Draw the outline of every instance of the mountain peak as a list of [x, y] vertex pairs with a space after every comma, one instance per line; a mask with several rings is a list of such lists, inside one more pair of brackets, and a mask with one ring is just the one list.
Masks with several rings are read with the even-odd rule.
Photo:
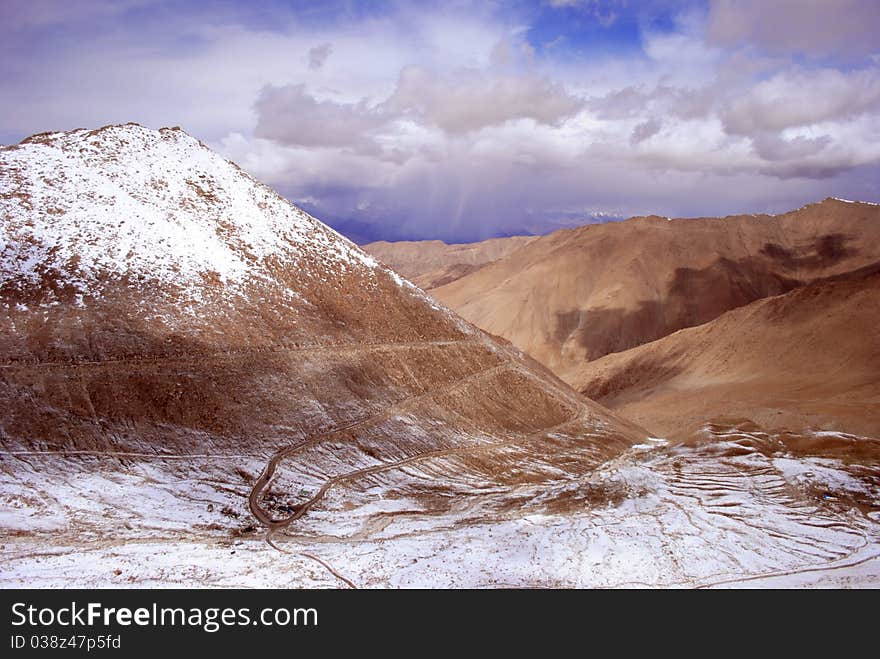
[[22, 139], [18, 146], [28, 144], [42, 144], [63, 143], [67, 141], [92, 137], [115, 135], [119, 136], [132, 135], [143, 135], [184, 136], [190, 139], [196, 140], [179, 126], [167, 127], [162, 127], [158, 129], [151, 129], [136, 122], [129, 122], [121, 124], [109, 124], [94, 129], [86, 128], [79, 128], [63, 131], [47, 131], [34, 134]]
[[49, 273], [63, 278], [80, 295], [92, 295], [106, 278], [141, 277], [160, 287], [172, 287], [179, 296], [191, 299], [200, 297], [202, 287], [219, 282], [240, 292], [249, 282], [273, 280], [279, 268], [296, 268], [305, 255], [318, 255], [332, 269], [375, 269], [378, 263], [362, 251], [179, 128], [148, 129], [135, 123], [34, 135], [16, 146], [0, 151], [0, 213], [4, 218], [5, 239], [0, 255], [0, 278], [23, 286], [38, 285]]

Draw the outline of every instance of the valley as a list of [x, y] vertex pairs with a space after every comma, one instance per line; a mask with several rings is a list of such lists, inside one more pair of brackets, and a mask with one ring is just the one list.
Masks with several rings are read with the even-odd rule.
[[782, 216], [669, 221], [655, 217], [468, 245], [381, 244], [371, 256], [180, 129], [123, 125], [40, 134], [0, 150], [0, 400], [0, 521], [3, 587], [587, 587], [880, 586], [880, 470], [876, 244], [880, 228], [876, 207], [830, 199]]

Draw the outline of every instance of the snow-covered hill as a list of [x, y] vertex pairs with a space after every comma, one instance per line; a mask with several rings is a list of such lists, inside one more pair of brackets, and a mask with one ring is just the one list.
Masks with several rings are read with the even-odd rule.
[[[344, 518], [379, 498], [440, 515], [477, 490], [495, 491], [494, 505], [504, 508], [507, 488], [524, 480], [539, 482], [579, 476], [643, 439], [645, 432], [580, 396], [515, 349], [477, 330], [333, 231], [295, 207], [179, 129], [152, 130], [134, 124], [35, 136], [0, 152], [0, 498], [8, 514], [0, 516], [0, 527], [15, 535], [17, 548], [72, 542], [87, 546], [112, 532], [136, 541], [166, 538], [162, 552], [187, 561], [180, 535], [161, 535], [182, 525], [221, 542], [263, 537], [263, 526], [296, 528], [300, 517], [323, 511], [330, 500], [346, 499]], [[363, 485], [378, 489], [364, 498]], [[4, 551], [19, 555], [10, 542]]]
[[309, 268], [315, 257], [340, 270], [377, 268], [376, 262], [358, 248], [178, 128], [154, 130], [131, 124], [100, 129], [36, 135], [18, 145], [0, 149], [0, 214], [4, 218], [0, 260], [0, 278], [35, 285], [51, 270], [61, 274], [80, 296], [96, 296], [105, 277], [141, 278], [172, 287], [178, 295], [199, 299], [204, 288], [218, 282], [239, 292], [253, 282], [273, 283], [280, 268]]
[[[474, 329], [339, 234], [299, 209], [178, 128], [154, 130], [132, 124], [37, 135], [0, 150], [0, 291], [11, 325], [20, 328], [39, 314], [43, 327], [39, 334], [14, 330], [0, 337], [0, 353], [15, 361], [88, 360], [189, 352], [196, 341], [205, 350], [339, 343], [355, 339], [362, 341], [454, 339], [475, 335]], [[99, 328], [122, 322], [127, 326], [107, 332]]]

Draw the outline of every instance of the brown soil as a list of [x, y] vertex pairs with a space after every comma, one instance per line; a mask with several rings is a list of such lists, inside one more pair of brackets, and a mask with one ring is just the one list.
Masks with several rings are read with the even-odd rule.
[[780, 296], [759, 300], [695, 328], [682, 330], [657, 341], [585, 364], [575, 384], [584, 393], [658, 433], [682, 439], [710, 420], [726, 417], [746, 417], [766, 428], [794, 431], [812, 428], [839, 431], [880, 438], [880, 274], [869, 270], [818, 282]]
[[780, 216], [739, 216], [668, 221], [658, 217], [634, 218], [624, 222], [562, 230], [536, 240], [501, 259], [451, 283], [432, 290], [435, 297], [483, 329], [507, 339], [553, 369], [568, 382], [579, 382], [584, 363], [659, 339], [681, 329], [706, 323], [727, 311], [770, 296], [779, 295], [816, 280], [880, 264], [880, 207], [829, 199]]

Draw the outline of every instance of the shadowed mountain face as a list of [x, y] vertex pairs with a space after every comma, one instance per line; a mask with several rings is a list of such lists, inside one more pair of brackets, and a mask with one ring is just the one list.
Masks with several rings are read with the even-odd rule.
[[475, 271], [487, 264], [503, 258], [536, 239], [530, 236], [491, 239], [477, 243], [463, 244], [447, 244], [438, 240], [425, 241], [375, 242], [364, 245], [364, 250], [371, 254], [407, 278], [425, 291], [450, 283]]
[[566, 381], [577, 382], [584, 363], [659, 339], [678, 330], [706, 323], [725, 312], [767, 297], [782, 294], [815, 280], [863, 268], [880, 261], [880, 207], [831, 199], [783, 215], [671, 220], [656, 217], [636, 218], [621, 223], [587, 226], [542, 237], [514, 253], [452, 283], [432, 290], [433, 295], [485, 330], [505, 338], [549, 366]]
[[683, 439], [711, 419], [747, 417], [767, 428], [801, 431], [808, 428], [824, 428], [874, 437], [880, 434], [880, 267], [873, 266], [813, 283], [780, 296], [760, 300], [725, 314], [704, 325], [679, 331], [662, 339], [588, 363], [582, 369], [574, 385], [587, 394], [664, 435]]

